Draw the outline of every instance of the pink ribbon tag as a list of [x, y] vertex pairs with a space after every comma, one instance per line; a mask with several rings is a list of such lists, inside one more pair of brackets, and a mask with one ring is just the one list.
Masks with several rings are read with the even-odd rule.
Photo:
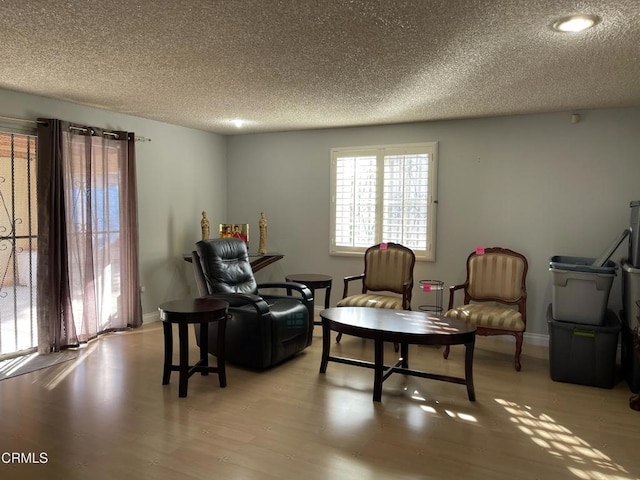
[[422, 290], [426, 292], [431, 292], [432, 290], [432, 285], [430, 284], [423, 284], [422, 286]]
[[482, 246], [477, 246], [475, 250], [476, 254], [479, 255], [484, 255], [485, 253], [485, 248]]
[[386, 250], [388, 248], [388, 244], [386, 243], [381, 243], [380, 246], [380, 250]]

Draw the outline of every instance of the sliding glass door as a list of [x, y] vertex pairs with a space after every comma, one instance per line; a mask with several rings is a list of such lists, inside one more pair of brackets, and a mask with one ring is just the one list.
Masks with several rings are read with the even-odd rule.
[[37, 347], [36, 284], [37, 247], [36, 162], [36, 136], [21, 134], [0, 132], [0, 359], [27, 352]]

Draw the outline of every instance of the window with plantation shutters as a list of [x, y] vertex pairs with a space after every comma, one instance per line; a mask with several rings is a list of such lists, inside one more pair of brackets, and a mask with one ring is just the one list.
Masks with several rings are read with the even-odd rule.
[[374, 244], [385, 242], [399, 243], [413, 249], [418, 259], [435, 260], [435, 224], [437, 143], [418, 144], [351, 148], [336, 148], [331, 151], [332, 174], [331, 193], [331, 254], [357, 254]]

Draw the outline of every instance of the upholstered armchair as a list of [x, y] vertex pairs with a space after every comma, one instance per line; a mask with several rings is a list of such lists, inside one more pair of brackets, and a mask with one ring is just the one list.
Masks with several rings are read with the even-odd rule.
[[[229, 238], [219, 238], [196, 242], [196, 250], [192, 254], [192, 262], [200, 295], [218, 298], [229, 302], [229, 315], [226, 330], [225, 357], [229, 363], [256, 369], [264, 369], [280, 363], [304, 350], [312, 342], [313, 328], [313, 298], [310, 290], [302, 284], [289, 282], [257, 284], [251, 268], [245, 243], [241, 239]], [[215, 355], [217, 329], [209, 329], [209, 352]], [[265, 288], [272, 292], [284, 291], [284, 295], [261, 293]], [[196, 327], [196, 338], [199, 345], [199, 331]], [[291, 296], [287, 295], [287, 291], [293, 292]]]
[[[495, 248], [485, 248], [484, 253], [473, 252], [468, 256], [466, 264], [467, 273], [465, 283], [450, 287], [450, 292], [448, 310], [445, 314], [446, 317], [462, 319], [477, 326], [477, 335], [511, 335], [515, 337], [516, 348], [514, 362], [516, 371], [521, 371], [520, 359], [523, 341], [523, 335], [526, 329], [526, 278], [528, 267], [527, 259], [521, 254], [508, 249], [493, 247]], [[464, 296], [462, 305], [454, 307], [454, 293], [460, 289]], [[444, 358], [448, 358], [450, 346], [445, 346]]]
[[[337, 307], [352, 306], [411, 310], [412, 289], [414, 284], [413, 273], [415, 262], [415, 255], [412, 250], [400, 244], [394, 243], [382, 243], [368, 248], [364, 255], [364, 273], [345, 277], [344, 282], [343, 298], [337, 303]], [[349, 293], [349, 285], [355, 281], [361, 281], [362, 288], [360, 293]], [[339, 342], [342, 336], [340, 332], [335, 340]]]

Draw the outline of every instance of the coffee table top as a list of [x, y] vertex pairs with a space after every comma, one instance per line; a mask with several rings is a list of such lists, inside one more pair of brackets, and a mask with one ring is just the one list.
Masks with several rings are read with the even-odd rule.
[[320, 311], [320, 317], [330, 323], [335, 323], [358, 331], [360, 336], [373, 337], [380, 331], [392, 335], [396, 334], [403, 337], [412, 336], [427, 336], [431, 335], [446, 336], [466, 336], [475, 332], [476, 327], [462, 320], [435, 315], [420, 311], [412, 311], [365, 307], [336, 307]]

